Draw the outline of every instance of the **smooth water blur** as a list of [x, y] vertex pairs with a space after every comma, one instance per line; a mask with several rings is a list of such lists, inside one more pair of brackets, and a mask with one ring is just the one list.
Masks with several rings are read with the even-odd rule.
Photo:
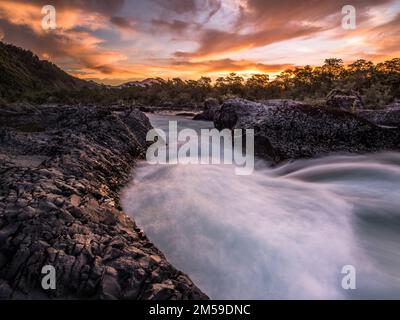
[[[400, 298], [400, 153], [395, 153], [361, 156], [334, 156], [310, 160], [300, 160], [274, 168], [262, 161], [258, 161], [256, 170], [251, 176], [237, 176], [231, 165], [149, 165], [144, 162], [137, 169], [134, 181], [124, 192], [122, 199], [124, 209], [131, 215], [154, 243], [162, 250], [173, 265], [188, 274], [201, 289], [213, 299], [289, 299]], [[211, 122], [198, 122], [183, 118], [151, 115], [152, 126], [167, 130], [169, 120], [179, 120], [179, 128], [212, 128]], [[342, 277], [341, 270], [344, 265], [353, 265], [357, 272], [357, 290], [344, 290], [341, 286]]]

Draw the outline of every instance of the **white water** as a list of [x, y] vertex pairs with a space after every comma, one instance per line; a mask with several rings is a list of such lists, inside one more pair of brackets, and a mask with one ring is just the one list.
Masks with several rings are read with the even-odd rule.
[[[400, 153], [363, 156], [334, 156], [312, 160], [303, 160], [272, 168], [260, 160], [255, 171], [251, 176], [236, 176], [232, 166], [214, 165], [166, 165], [154, 166], [144, 163], [138, 167], [134, 181], [124, 192], [122, 199], [123, 207], [145, 231], [151, 240], [162, 250], [173, 265], [187, 274], [206, 293], [213, 299], [294, 299], [400, 298]], [[177, 125], [196, 129], [213, 127], [211, 123], [191, 121], [183, 118], [160, 116], [151, 116], [153, 126], [167, 130], [169, 120], [181, 119]], [[341, 286], [341, 268], [346, 265], [353, 265], [357, 272], [357, 290], [344, 290]]]

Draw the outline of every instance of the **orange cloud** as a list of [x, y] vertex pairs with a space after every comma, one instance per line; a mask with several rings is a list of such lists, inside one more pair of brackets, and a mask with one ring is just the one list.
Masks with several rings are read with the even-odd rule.
[[103, 12], [95, 11], [90, 12], [86, 11], [84, 5], [79, 7], [76, 2], [71, 2], [72, 6], [68, 6], [68, 0], [56, 8], [57, 20], [57, 29], [51, 31], [43, 30], [41, 23], [43, 16], [41, 11], [42, 7], [40, 1], [32, 1], [30, 4], [23, 1], [13, 1], [5, 0], [0, 3], [0, 30], [2, 30], [3, 40], [31, 49], [41, 56], [59, 63], [63, 66], [69, 69], [74, 68], [92, 68], [96, 70], [103, 70], [106, 75], [109, 71], [105, 66], [125, 60], [126, 56], [116, 50], [109, 50], [101, 49], [100, 46], [105, 40], [92, 34], [91, 31], [104, 27], [109, 23], [109, 18], [105, 16]]
[[[159, 63], [147, 64], [106, 65], [98, 69], [91, 68], [82, 70], [74, 75], [85, 79], [101, 79], [101, 82], [108, 84], [119, 84], [127, 81], [127, 79], [132, 80], [161, 76], [167, 78], [180, 77], [184, 79], [188, 79], [196, 77], [207, 76], [214, 78], [227, 73], [236, 72], [248, 76], [257, 73], [266, 73], [273, 74], [294, 66], [290, 64], [283, 64], [269, 65], [246, 60], [237, 61], [229, 59], [205, 61], [201, 62], [177, 61], [168, 59]], [[103, 77], [106, 72], [107, 78]]]
[[[315, 41], [306, 53], [305, 62], [319, 54], [332, 53], [351, 58], [368, 57], [383, 59], [400, 53], [400, 15], [390, 20], [383, 13], [374, 18], [372, 11], [379, 11], [382, 5], [390, 6], [395, 0], [353, 0], [352, 4], [357, 8], [358, 29], [347, 33], [339, 32], [342, 15], [341, 10], [343, 5], [348, 4], [346, 0], [322, 1], [274, 0], [153, 0], [147, 2], [116, 0], [98, 0], [94, 1], [78, 0], [52, 0], [57, 12], [57, 29], [53, 31], [43, 31], [41, 25], [42, 16], [41, 7], [49, 3], [45, 0], [0, 0], [0, 39], [30, 49], [42, 57], [51, 60], [73, 74], [86, 79], [101, 79], [106, 82], [113, 82], [150, 77], [171, 77], [194, 78], [203, 75], [212, 77], [231, 72], [237, 72], [242, 74], [263, 73], [274, 74], [292, 66], [291, 61], [296, 61], [299, 41], [324, 37], [336, 44], [328, 49], [323, 46], [325, 40]], [[276, 54], [263, 56], [263, 52], [279, 43], [280, 48]], [[338, 37], [344, 42], [339, 44]]]
[[[246, 50], [265, 46], [282, 41], [294, 39], [314, 35], [321, 32], [332, 29], [340, 25], [342, 17], [341, 12], [342, 7], [348, 3], [344, 0], [332, 1], [320, 1], [317, 3], [313, 1], [284, 0], [272, 1], [249, 0], [240, 2], [240, 13], [231, 31], [224, 31], [217, 29], [207, 29], [200, 36], [198, 49], [193, 52], [176, 52], [177, 57], [188, 57], [197, 59], [205, 59], [216, 58]], [[352, 3], [357, 9], [359, 20], [365, 19], [365, 15], [369, 8], [377, 5], [376, 0], [353, 0]], [[394, 0], [381, 0], [379, 5], [387, 4]]]
[[13, 2], [15, 1], [4, 0], [0, 2], [0, 18], [8, 21], [13, 24], [20, 25], [27, 25], [31, 27], [35, 32], [41, 32], [43, 31], [41, 23], [43, 17], [41, 13], [41, 8], [34, 4]]

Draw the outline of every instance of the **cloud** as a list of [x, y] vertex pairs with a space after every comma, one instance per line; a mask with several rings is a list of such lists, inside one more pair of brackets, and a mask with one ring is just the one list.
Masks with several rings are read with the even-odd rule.
[[[44, 31], [41, 26], [42, 15], [41, 8], [49, 2], [45, 0], [0, 0], [0, 39], [31, 50], [44, 58], [49, 59], [79, 77], [105, 79], [110, 82], [119, 79], [143, 78], [151, 76], [194, 78], [203, 74], [215, 77], [220, 73], [230, 72], [253, 73], [260, 72], [273, 73], [292, 66], [291, 62], [316, 64], [323, 58], [336, 55], [347, 60], [369, 57], [382, 60], [400, 53], [400, 14], [396, 16], [391, 12], [399, 9], [394, 0], [353, 0], [351, 4], [357, 8], [357, 30], [345, 32], [341, 27], [342, 6], [349, 3], [344, 0], [328, 1], [266, 0], [151, 0], [147, 1], [101, 0], [55, 0], [51, 3], [57, 9], [57, 29], [53, 31]], [[307, 51], [300, 51], [301, 46], [306, 47]]]
[[177, 12], [175, 13], [181, 14], [190, 12], [194, 13], [197, 9], [197, 5], [196, 0], [152, 0], [161, 7], [167, 10]]
[[[179, 61], [172, 59], [159, 60], [155, 60], [150, 64], [135, 64], [103, 65], [96, 68], [82, 70], [75, 74], [82, 78], [91, 79], [95, 78], [102, 79], [101, 82], [108, 84], [120, 84], [129, 80], [133, 80], [142, 79], [146, 77], [153, 77], [161, 75], [166, 78], [180, 77], [184, 79], [195, 78], [199, 78], [202, 76], [208, 76], [214, 79], [220, 75], [235, 72], [248, 76], [259, 73], [275, 73], [294, 66], [291, 64], [265, 64], [247, 60], [239, 60], [225, 59], [200, 62]], [[102, 75], [108, 76], [104, 79]]]
[[[199, 39], [199, 48], [193, 52], [177, 52], [177, 56], [183, 56], [195, 58], [208, 58], [237, 52], [243, 50], [266, 46], [277, 42], [309, 36], [334, 28], [341, 24], [341, 9], [348, 1], [324, 1], [324, 2], [288, 0], [274, 0], [270, 1], [256, 0], [248, 0], [240, 3], [240, 9], [232, 32], [218, 29], [207, 29], [203, 31]], [[359, 19], [365, 18], [365, 14], [368, 9], [378, 4], [373, 0], [355, 0], [351, 3], [356, 7]], [[379, 5], [392, 2], [392, 0], [381, 0]]]
[[94, 12], [99, 13], [105, 15], [112, 15], [120, 10], [123, 6], [125, 2], [124, 0], [86, 0], [52, 0], [51, 3], [47, 0], [11, 0], [13, 1], [2, 0], [2, 2], [12, 2], [16, 4], [22, 4], [26, 6], [29, 4], [38, 7], [42, 7], [49, 4], [53, 5], [57, 10], [74, 9], [80, 9], [87, 12]]
[[[163, 10], [160, 17], [151, 19], [151, 24], [156, 31], [164, 33], [170, 33], [174, 35], [180, 35], [192, 31], [196, 34], [201, 30], [203, 26], [207, 24], [210, 20], [213, 17], [221, 10], [222, 6], [221, 0], [195, 0], [191, 1], [183, 0], [154, 0]], [[178, 19], [176, 16], [178, 13]]]
[[[85, 27], [94, 30], [104, 27], [111, 18], [118, 10], [122, 5], [124, 1], [102, 1], [98, 0], [94, 1], [70, 1], [53, 1], [52, 4], [55, 7], [57, 16], [57, 29], [72, 29], [78, 27]], [[42, 32], [41, 22], [43, 17], [41, 10], [43, 6], [47, 4], [46, 1], [1, 0], [0, 5], [0, 17], [15, 24], [28, 26], [38, 33]]]
[[176, 52], [176, 57], [199, 58], [204, 58], [217, 57], [229, 53], [233, 53], [266, 45], [281, 41], [309, 35], [322, 30], [322, 28], [311, 26], [305, 26], [291, 29], [287, 28], [276, 29], [272, 32], [263, 31], [246, 34], [241, 34], [216, 30], [208, 30], [204, 32], [200, 40], [200, 46], [194, 53]]
[[387, 10], [382, 9], [367, 13], [369, 18], [365, 22], [358, 25], [356, 29], [349, 32], [343, 32], [343, 30], [337, 29], [332, 34], [332, 38], [345, 43], [334, 51], [337, 56], [341, 56], [348, 62], [354, 61], [354, 57], [361, 59], [361, 58], [374, 61], [381, 61], [400, 56], [400, 12], [395, 12], [391, 11], [392, 17], [388, 17]]
[[192, 23], [184, 22], [186, 21], [178, 20], [176, 19], [171, 21], [167, 21], [162, 19], [152, 19], [151, 23], [153, 27], [156, 31], [166, 32], [166, 31], [173, 34], [181, 34], [187, 32], [193, 25]]
[[106, 27], [110, 21], [121, 28], [133, 27], [127, 21], [117, 16], [106, 17], [121, 8], [123, 1], [53, 1], [57, 14], [57, 30], [49, 31], [43, 30], [41, 26], [42, 15], [41, 7], [46, 1], [27, 1], [15, 0], [11, 1], [5, 0], [0, 2], [0, 27], [3, 36], [1, 40], [32, 50], [42, 58], [49, 59], [67, 69], [91, 68], [107, 74], [113, 71], [105, 65], [121, 62], [125, 59], [125, 55], [115, 50], [102, 49], [101, 46], [105, 40], [95, 35], [93, 31]]
[[374, 47], [377, 53], [384, 55], [391, 55], [400, 53], [400, 12], [394, 19], [386, 23], [366, 31], [365, 34], [366, 38], [370, 45]]
[[135, 30], [134, 23], [132, 20], [124, 17], [119, 16], [115, 16], [110, 19], [110, 21], [111, 23], [124, 30]]
[[221, 10], [222, 6], [222, 4], [221, 0], [208, 0], [202, 3], [205, 5], [205, 9], [204, 6], [201, 10], [208, 12], [208, 13], [205, 20], [204, 19], [203, 24], [206, 24], [213, 16], [217, 14], [217, 12]]
[[4, 20], [0, 19], [0, 28], [3, 32], [4, 36], [3, 41], [15, 44], [32, 50], [40, 56], [50, 58], [52, 61], [57, 60], [64, 68], [75, 67], [79, 68], [81, 66], [89, 68], [99, 69], [100, 66], [113, 63], [117, 63], [124, 60], [125, 56], [117, 51], [107, 50], [98, 50], [98, 46], [103, 40], [98, 38], [87, 32], [81, 31], [68, 31], [68, 33], [58, 32], [59, 33], [44, 32], [39, 34], [26, 25], [16, 25]]
[[212, 60], [199, 62], [181, 61], [176, 61], [172, 63], [173, 67], [185, 70], [189, 70], [191, 69], [204, 74], [213, 73], [220, 73], [235, 72], [246, 71], [250, 73], [268, 73], [277, 72], [282, 70], [294, 66], [291, 64], [265, 64], [247, 60], [220, 59], [221, 60]]

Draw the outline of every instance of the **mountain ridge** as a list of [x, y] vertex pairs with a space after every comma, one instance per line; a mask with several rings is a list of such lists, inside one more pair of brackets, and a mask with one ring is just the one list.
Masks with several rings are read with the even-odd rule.
[[9, 44], [0, 41], [0, 99], [8, 101], [16, 101], [34, 96], [40, 93], [46, 92], [50, 93], [59, 90], [63, 90], [87, 88], [93, 88], [99, 86], [93, 82], [89, 82], [75, 77], [69, 74], [53, 63], [46, 60], [42, 60], [31, 51]]

